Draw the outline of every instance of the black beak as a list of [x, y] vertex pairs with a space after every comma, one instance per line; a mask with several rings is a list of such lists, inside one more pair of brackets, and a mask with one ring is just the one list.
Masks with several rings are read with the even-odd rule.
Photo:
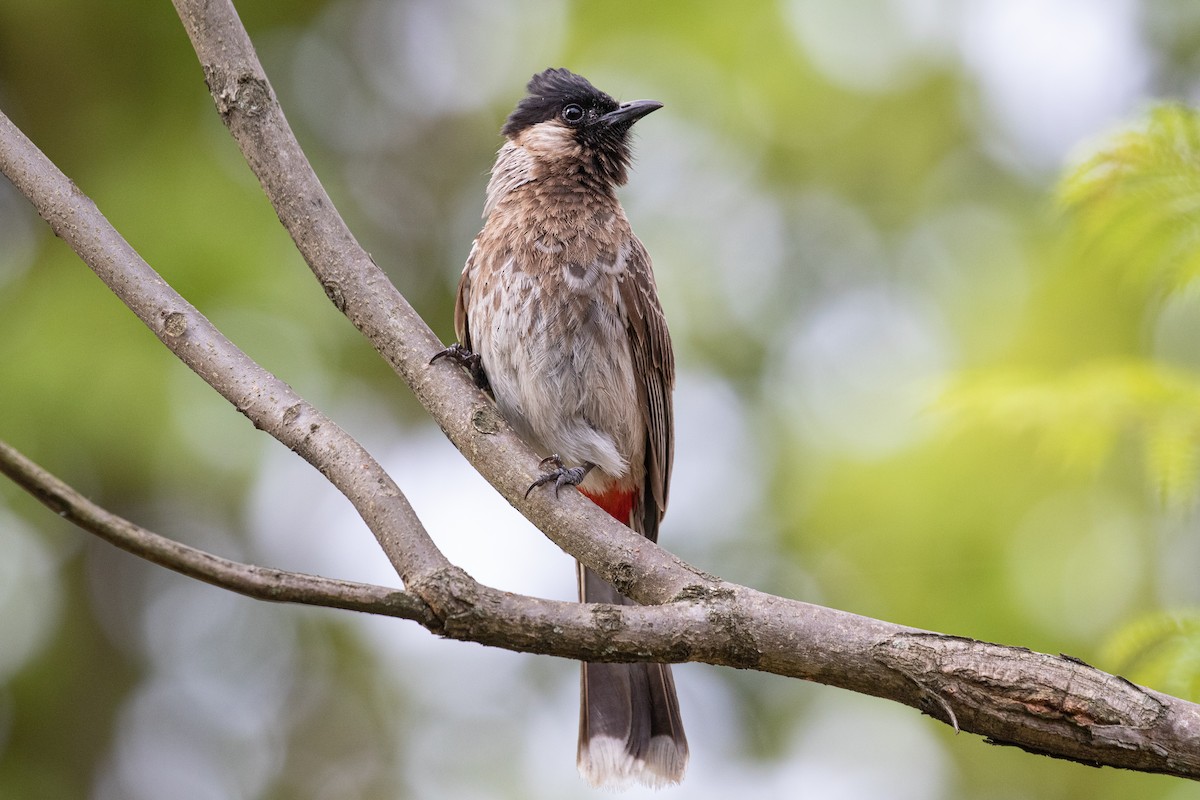
[[617, 109], [600, 117], [598, 122], [607, 127], [628, 127], [641, 118], [658, 109], [663, 107], [663, 103], [652, 100], [638, 100], [621, 104]]

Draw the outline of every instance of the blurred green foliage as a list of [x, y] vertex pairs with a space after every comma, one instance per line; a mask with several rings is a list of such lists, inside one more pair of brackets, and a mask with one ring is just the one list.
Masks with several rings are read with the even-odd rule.
[[[238, 4], [293, 126], [350, 226], [433, 327], [448, 339], [454, 282], [476, 229], [498, 128], [531, 72], [566, 64], [620, 97], [655, 96], [668, 106], [641, 127], [626, 206], [654, 261], [681, 366], [679, 460], [662, 542], [692, 562], [735, 581], [896, 622], [1073, 655], [1161, 690], [1197, 700], [1197, 436], [1200, 423], [1200, 297], [1196, 293], [1200, 123], [1190, 108], [1149, 104], [1149, 96], [1192, 97], [1200, 19], [1177, 4], [1134, 4], [1113, 30], [1135, 41], [1146, 70], [1121, 132], [1086, 142], [1090, 156], [1028, 155], [993, 102], [967, 5], [799, 0], [775, 4], [307, 1]], [[5, 483], [0, 490], [0, 798], [588, 796], [571, 771], [575, 678], [570, 665], [434, 642], [401, 626], [233, 599], [88, 540]], [[145, 258], [243, 348], [378, 451], [395, 445], [428, 472], [420, 408], [327, 301], [299, 259], [215, 114], [182, 29], [168, 3], [100, 4], [76, 0], [10, 0], [0, 6], [0, 107], [91, 197]], [[147, 526], [230, 557], [326, 572], [343, 567], [303, 560], [312, 540], [347, 548], [364, 533], [322, 510], [338, 499], [290, 484], [289, 454], [256, 432], [159, 346], [4, 183], [0, 185], [0, 435], [101, 503]], [[1183, 798], [1193, 789], [1168, 778], [1087, 769], [961, 738], [905, 709], [766, 676], [689, 666], [678, 670], [695, 751], [693, 775], [678, 796], [775, 796], [910, 797]], [[1031, 30], [991, 70], [1022, 59]], [[1096, 4], [1081, 13], [1112, 16], [1116, 4]]]
[[[1008, 366], [981, 370], [960, 379], [942, 398], [941, 408], [966, 425], [988, 425], [1031, 438], [1034, 452], [1065, 469], [1094, 480], [1116, 459], [1128, 458], [1131, 447], [1139, 448], [1148, 493], [1167, 509], [1186, 515], [1195, 505], [1200, 477], [1200, 373], [1126, 345], [1109, 357], [1093, 353], [1053, 370], [1034, 371]], [[1200, 254], [1200, 115], [1183, 106], [1165, 105], [1152, 109], [1140, 126], [1115, 137], [1061, 180], [1058, 196], [1066, 211], [1061, 260], [1052, 281], [1102, 289], [1074, 295], [1075, 314], [1105, 318], [1116, 303], [1127, 307], [1120, 324], [1151, 327], [1167, 301], [1194, 288]], [[1197, 650], [1200, 646], [1192, 609], [1148, 612], [1134, 616], [1112, 634], [1103, 659], [1134, 679], [1197, 701]]]

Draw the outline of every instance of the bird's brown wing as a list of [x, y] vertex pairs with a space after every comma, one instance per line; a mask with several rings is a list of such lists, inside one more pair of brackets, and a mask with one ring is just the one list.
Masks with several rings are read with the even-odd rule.
[[478, 248], [477, 240], [472, 246], [458, 285], [454, 313], [454, 327], [459, 344], [470, 350], [472, 346], [471, 344], [467, 309], [470, 301], [471, 277]]
[[646, 487], [642, 499], [643, 534], [656, 541], [658, 524], [666, 507], [673, 456], [673, 419], [672, 396], [675, 379], [674, 359], [665, 317], [658, 299], [649, 255], [640, 241], [634, 236], [633, 248], [620, 284], [621, 297], [628, 317], [628, 331], [635, 375], [647, 432], [646, 465]]

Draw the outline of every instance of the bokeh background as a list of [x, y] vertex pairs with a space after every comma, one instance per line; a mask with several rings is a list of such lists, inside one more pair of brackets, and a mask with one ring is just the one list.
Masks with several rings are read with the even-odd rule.
[[[449, 341], [453, 287], [476, 230], [499, 128], [533, 71], [563, 64], [622, 99], [657, 98], [667, 107], [637, 126], [637, 161], [623, 200], [654, 261], [679, 360], [677, 464], [661, 541], [690, 562], [738, 583], [908, 625], [1072, 655], [1183, 697], [1200, 697], [1200, 544], [1194, 486], [1200, 296], [1181, 278], [1167, 287], [1133, 277], [1146, 241], [1105, 238], [1064, 207], [1062, 179], [1163, 99], [1194, 100], [1200, 92], [1200, 9], [1190, 2], [1102, 0], [796, 0], [733, 3], [380, 0], [242, 0], [238, 6], [300, 140], [355, 233], [432, 326]], [[141, 562], [70, 527], [7, 483], [0, 483], [0, 797], [117, 800], [593, 797], [574, 772], [577, 672], [575, 664], [439, 640], [404, 622], [251, 602]], [[0, 106], [102, 209], [144, 257], [244, 349], [358, 436], [398, 479], [440, 545], [479, 579], [511, 591], [572, 598], [573, 566], [478, 479], [311, 279], [216, 116], [186, 38], [169, 2], [6, 0], [0, 6]], [[171, 357], [0, 180], [0, 435], [107, 507], [178, 540], [251, 562], [394, 585], [397, 580], [347, 503], [296, 457], [252, 427]], [[689, 664], [676, 669], [694, 760], [687, 782], [662, 798], [1197, 798], [1193, 783], [1059, 762], [985, 744], [894, 704], [771, 676]]]

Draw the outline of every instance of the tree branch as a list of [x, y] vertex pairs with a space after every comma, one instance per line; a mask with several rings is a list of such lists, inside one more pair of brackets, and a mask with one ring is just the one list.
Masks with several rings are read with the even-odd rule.
[[0, 473], [6, 476], [56, 514], [81, 528], [130, 553], [187, 576], [260, 600], [316, 605], [397, 617], [416, 621], [428, 628], [438, 627], [436, 618], [422, 601], [402, 591], [383, 587], [239, 563], [175, 541], [145, 529], [96, 505], [5, 442], [0, 441]]
[[[397, 566], [408, 593], [425, 602], [444, 635], [512, 649], [596, 660], [702, 661], [802, 678], [899, 701], [991, 740], [1078, 761], [1200, 778], [1200, 707], [1132, 684], [1073, 659], [915, 630], [767, 594], [721, 581], [685, 564], [612, 520], [572, 491], [556, 502], [548, 492], [521, 499], [537, 458], [515, 436], [487, 401], [457, 370], [428, 368], [427, 359], [441, 345], [351, 237], [295, 142], [236, 14], [226, 0], [175, 0], [220, 111], [298, 246], [330, 297], [388, 360], [468, 459], [512, 502], [559, 544], [632, 596], [655, 607], [588, 606], [527, 598], [482, 587], [449, 563], [433, 545], [398, 489], [358, 443], [232, 345], [143, 262], [87, 199], [0, 114], [0, 167], [62, 237], [166, 345], [257, 425], [306, 458], [349, 497]], [[201, 560], [189, 566], [202, 576], [213, 573]], [[55, 504], [66, 496], [51, 492]]]

